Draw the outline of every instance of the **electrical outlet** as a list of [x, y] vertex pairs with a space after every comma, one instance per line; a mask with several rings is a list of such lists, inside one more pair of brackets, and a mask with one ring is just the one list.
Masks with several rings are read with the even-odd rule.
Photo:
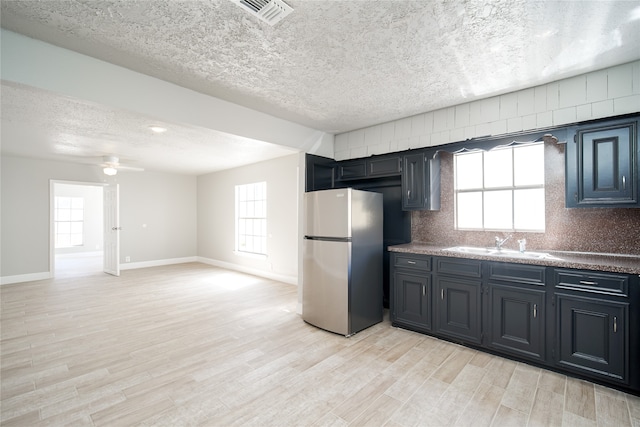
[[127, 262], [127, 263], [131, 261], [131, 260], [130, 256], [126, 256], [125, 258], [125, 262]]

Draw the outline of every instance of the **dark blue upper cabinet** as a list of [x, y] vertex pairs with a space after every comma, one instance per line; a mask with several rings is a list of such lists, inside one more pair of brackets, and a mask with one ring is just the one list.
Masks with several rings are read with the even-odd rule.
[[309, 192], [312, 191], [323, 190], [335, 188], [335, 170], [337, 166], [337, 162], [332, 159], [306, 153], [306, 168], [305, 191]]
[[435, 157], [433, 152], [418, 152], [404, 155], [402, 171], [402, 209], [407, 211], [412, 210], [440, 210], [440, 168], [439, 157], [436, 153]]
[[601, 123], [576, 128], [573, 141], [568, 142], [566, 148], [566, 207], [640, 207], [638, 196], [639, 179], [638, 168], [639, 149], [638, 144], [638, 118]]
[[337, 180], [342, 181], [361, 180], [375, 178], [395, 176], [400, 175], [402, 166], [402, 156], [398, 154], [392, 154], [390, 155], [384, 155], [374, 156], [337, 162]]

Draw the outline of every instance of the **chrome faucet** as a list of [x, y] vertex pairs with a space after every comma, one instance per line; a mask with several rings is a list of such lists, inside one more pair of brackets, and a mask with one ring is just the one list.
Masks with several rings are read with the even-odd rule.
[[503, 239], [497, 236], [495, 238], [495, 246], [496, 250], [500, 251], [501, 250], [504, 243], [512, 237], [512, 235], [510, 235]]
[[526, 250], [526, 239], [521, 239], [517, 241], [519, 245], [519, 252], [524, 253]]

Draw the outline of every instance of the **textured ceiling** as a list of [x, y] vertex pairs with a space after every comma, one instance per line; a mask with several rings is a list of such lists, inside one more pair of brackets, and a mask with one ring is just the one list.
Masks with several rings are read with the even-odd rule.
[[[120, 157], [120, 163], [150, 170], [196, 175], [232, 168], [294, 153], [293, 149], [194, 126], [163, 122], [135, 113], [114, 109], [16, 84], [4, 83], [2, 87], [2, 149], [5, 153], [27, 157], [45, 157], [50, 159], [100, 165], [103, 161], [102, 156], [113, 155]], [[169, 128], [166, 133], [156, 134], [148, 128], [154, 125]]]
[[524, 1], [520, 0], [338, 1], [287, 0], [295, 11], [272, 28], [247, 13], [230, 0], [78, 1], [1, 1], [1, 23], [4, 28], [39, 39], [207, 94], [329, 133], [339, 133], [552, 81], [640, 58], [640, 5], [638, 1]]

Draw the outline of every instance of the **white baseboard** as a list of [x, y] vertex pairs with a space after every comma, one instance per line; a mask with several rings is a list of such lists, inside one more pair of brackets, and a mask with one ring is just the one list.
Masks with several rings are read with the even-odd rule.
[[148, 261], [127, 263], [120, 263], [120, 270], [127, 270], [143, 268], [162, 266], [169, 265], [185, 263], [194, 262], [198, 262], [198, 257], [188, 257], [168, 259]]
[[34, 273], [18, 275], [0, 277], [0, 285], [5, 285], [9, 284], [26, 282], [33, 281], [41, 280], [50, 279], [52, 276], [50, 272], [42, 272], [40, 273]]
[[[161, 266], [192, 262], [199, 262], [218, 267], [236, 271], [285, 283], [298, 286], [298, 277], [278, 274], [271, 272], [239, 265], [222, 261], [201, 257], [195, 256], [189, 257], [137, 262], [127, 263], [120, 263], [120, 270], [127, 270]], [[11, 276], [0, 277], [0, 285], [18, 283], [39, 280], [49, 279], [53, 277], [50, 272], [44, 272], [40, 273], [35, 273]]]
[[298, 284], [297, 276], [291, 276], [278, 274], [271, 272], [235, 264], [223, 261], [211, 259], [203, 257], [197, 257], [197, 261], [205, 264], [249, 274], [297, 286]]

